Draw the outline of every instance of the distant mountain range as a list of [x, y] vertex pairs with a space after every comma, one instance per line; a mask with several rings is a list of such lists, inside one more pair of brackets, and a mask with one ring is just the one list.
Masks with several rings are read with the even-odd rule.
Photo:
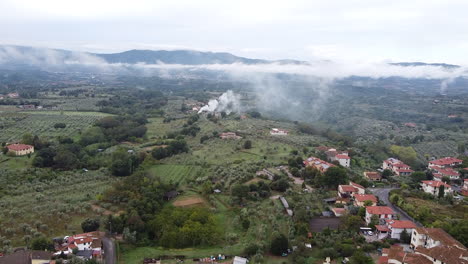
[[252, 64], [272, 63], [272, 62], [284, 64], [305, 64], [306, 62], [294, 60], [284, 60], [272, 61], [257, 59], [253, 59], [236, 56], [230, 53], [222, 52], [205, 52], [189, 50], [173, 50], [169, 51], [165, 50], [130, 50], [125, 52], [106, 54], [100, 54], [94, 53], [93, 55], [101, 58], [110, 63], [126, 63], [133, 64], [138, 63], [155, 64], [159, 63], [170, 64], [199, 65], [204, 64], [231, 64], [235, 63]]
[[61, 61], [88, 61], [94, 57], [102, 59], [109, 63], [119, 63], [134, 64], [138, 63], [155, 64], [161, 63], [168, 64], [200, 65], [205, 64], [231, 64], [235, 63], [252, 64], [274, 63], [285, 64], [308, 64], [304, 61], [292, 60], [274, 60], [276, 61], [258, 59], [254, 59], [236, 56], [230, 53], [222, 52], [206, 52], [190, 50], [132, 50], [116, 53], [103, 54], [98, 53], [75, 52], [66, 50], [28, 47], [24, 46], [16, 46], [0, 45], [0, 63], [13, 62], [27, 63], [29, 61], [36, 64], [39, 63], [57, 64]]
[[[84, 63], [91, 63], [97, 58], [109, 63], [117, 63], [134, 64], [138, 63], [155, 64], [159, 63], [170, 64], [198, 65], [205, 64], [231, 64], [235, 63], [252, 64], [277, 63], [282, 64], [308, 64], [308, 62], [295, 60], [270, 60], [254, 59], [236, 56], [230, 53], [222, 52], [206, 52], [190, 50], [132, 50], [116, 53], [111, 53], [107, 54], [78, 52], [56, 49], [39, 48], [22, 46], [0, 45], [0, 64], [20, 64], [25, 65], [38, 64], [59, 65], [65, 62]], [[391, 63], [392, 65], [407, 66], [438, 66], [446, 68], [457, 68], [461, 66], [442, 63], [404, 62], [398, 63]]]

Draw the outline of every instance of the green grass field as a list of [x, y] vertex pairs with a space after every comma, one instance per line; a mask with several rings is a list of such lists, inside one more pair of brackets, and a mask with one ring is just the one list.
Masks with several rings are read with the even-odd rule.
[[177, 183], [183, 183], [185, 180], [200, 176], [203, 172], [203, 168], [199, 166], [182, 165], [174, 164], [159, 164], [154, 166], [150, 168], [150, 172], [159, 177], [165, 182], [170, 183], [168, 182]]

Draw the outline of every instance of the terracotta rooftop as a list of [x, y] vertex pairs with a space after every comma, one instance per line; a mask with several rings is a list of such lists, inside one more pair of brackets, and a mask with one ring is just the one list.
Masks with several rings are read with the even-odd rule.
[[32, 145], [20, 144], [10, 144], [12, 145], [8, 145], [7, 148], [12, 151], [17, 151], [26, 150], [34, 147]]
[[385, 214], [392, 215], [394, 214], [393, 210], [389, 207], [385, 206], [368, 206], [367, 205], [366, 210], [369, 214], [381, 215]]
[[443, 158], [431, 161], [429, 163], [436, 165], [445, 166], [450, 165], [454, 163], [459, 163], [463, 162], [462, 160], [451, 157], [447, 157]]
[[418, 247], [415, 252], [417, 253], [426, 255], [432, 258], [440, 261], [444, 263], [457, 264], [468, 264], [468, 251], [465, 249], [461, 249], [456, 247], [450, 246], [439, 246], [431, 248]]
[[351, 158], [347, 155], [341, 154], [339, 154], [335, 156], [337, 159], [349, 159]]
[[[383, 225], [377, 225], [375, 226], [378, 231], [383, 232], [389, 232], [390, 230], [387, 226]], [[388, 252], [387, 253], [388, 255]]]
[[356, 188], [365, 189], [363, 186], [356, 183], [350, 181], [349, 185], [356, 187]]
[[418, 227], [414, 229], [420, 234], [424, 234], [432, 238], [433, 240], [438, 241], [442, 244], [448, 246], [455, 246], [464, 249], [466, 249], [466, 247], [442, 229], [440, 228], [428, 228]]
[[364, 172], [365, 176], [371, 179], [380, 179], [381, 177], [380, 173], [376, 172]]
[[443, 185], [444, 186], [447, 188], [450, 188], [451, 186], [441, 181], [436, 181], [432, 180], [434, 181], [422, 181], [423, 184], [433, 187], [438, 188]]
[[358, 191], [357, 188], [354, 187], [350, 185], [339, 185], [339, 187], [340, 187], [342, 191], [347, 192], [356, 192]]
[[388, 226], [392, 228], [406, 229], [410, 229], [415, 228], [417, 227], [415, 223], [411, 221], [405, 220], [386, 220]]
[[377, 197], [371, 194], [356, 194], [354, 197], [356, 201], [361, 202], [368, 201], [372, 201], [373, 203], [377, 203]]

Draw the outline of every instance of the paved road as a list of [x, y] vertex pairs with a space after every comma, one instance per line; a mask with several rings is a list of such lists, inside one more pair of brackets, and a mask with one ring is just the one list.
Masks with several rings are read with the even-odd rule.
[[392, 189], [393, 190], [398, 188], [369, 188], [368, 190], [372, 192], [375, 195], [388, 206], [391, 208], [400, 215], [400, 220], [408, 220], [412, 221], [418, 226], [422, 226], [420, 223], [411, 218], [408, 214], [398, 207], [392, 204], [389, 200], [389, 193]]
[[111, 238], [105, 237], [102, 240], [104, 248], [104, 252], [105, 264], [115, 264], [117, 263], [117, 259], [115, 247], [115, 243]]

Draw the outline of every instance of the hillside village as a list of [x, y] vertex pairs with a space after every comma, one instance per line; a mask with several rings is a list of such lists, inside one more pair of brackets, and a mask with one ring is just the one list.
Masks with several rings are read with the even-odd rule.
[[[115, 114], [121, 100], [133, 102], [132, 107], [147, 111], [140, 101], [118, 94], [114, 109], [108, 97], [102, 103], [111, 114], [98, 112], [32, 110], [25, 108], [2, 108], [19, 121], [35, 115], [47, 121], [36, 122], [33, 134], [11, 132], [2, 146], [0, 171], [18, 180], [18, 186], [0, 189], [5, 196], [0, 215], [5, 220], [0, 231], [1, 249], [0, 263], [101, 263], [106, 263], [107, 258], [119, 257], [121, 263], [255, 263], [404, 263], [408, 264], [443, 263], [467, 263], [466, 234], [466, 203], [468, 195], [468, 172], [466, 156], [461, 152], [458, 156], [414, 154], [416, 159], [404, 155], [409, 148], [397, 145], [404, 150], [388, 148], [383, 154], [371, 146], [353, 145], [351, 139], [329, 129], [316, 128], [304, 123], [271, 119], [256, 112], [235, 113], [215, 112], [198, 113], [207, 103], [180, 96], [161, 99], [161, 110], [143, 116], [135, 115], [133, 109], [122, 115]], [[52, 96], [64, 101], [76, 98], [65, 99], [57, 92]], [[83, 228], [83, 223], [95, 223], [92, 229]], [[109, 245], [119, 247], [119, 252], [113, 253]], [[148, 103], [163, 95], [155, 93]], [[2, 186], [11, 186], [11, 181], [4, 180]], [[34, 212], [22, 216], [18, 211]]]

